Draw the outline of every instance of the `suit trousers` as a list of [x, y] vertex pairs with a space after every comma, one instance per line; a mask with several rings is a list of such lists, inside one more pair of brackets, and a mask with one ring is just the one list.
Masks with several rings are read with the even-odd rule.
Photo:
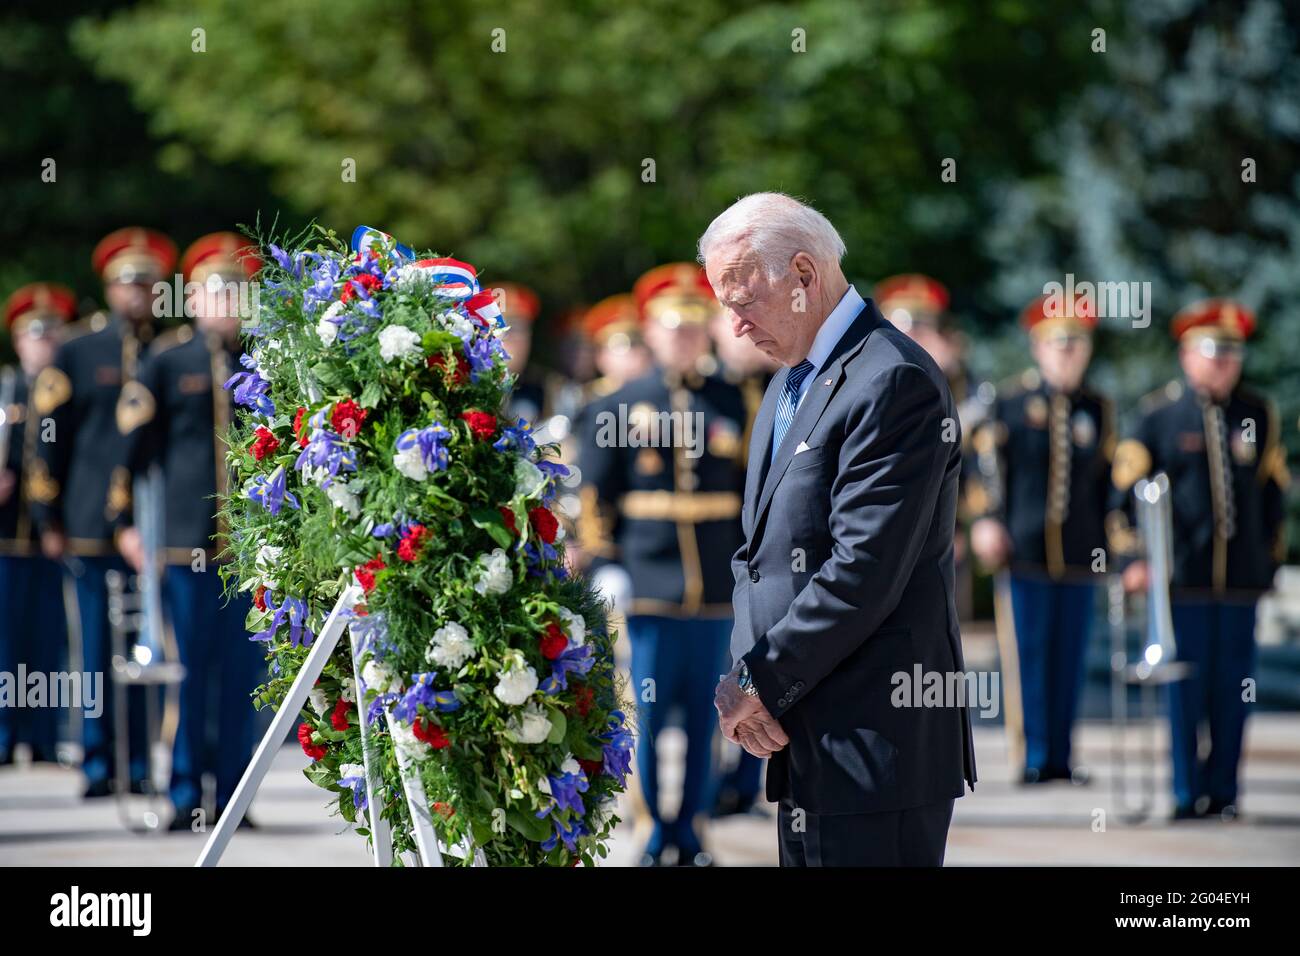
[[943, 865], [948, 831], [954, 807], [954, 800], [896, 811], [859, 814], [815, 814], [798, 809], [791, 798], [785, 796], [778, 803], [778, 840], [780, 865], [784, 867], [836, 867], [877, 866], [938, 867]]

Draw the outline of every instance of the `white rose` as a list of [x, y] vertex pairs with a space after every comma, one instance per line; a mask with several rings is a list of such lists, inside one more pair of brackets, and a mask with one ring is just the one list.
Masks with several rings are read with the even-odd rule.
[[349, 764], [340, 765], [339, 772], [340, 779], [344, 779], [350, 777], [356, 777], [365, 778], [365, 773], [364, 766], [359, 764], [353, 763]]
[[394, 284], [399, 290], [409, 292], [419, 289], [421, 286], [430, 284], [431, 278], [427, 269], [417, 266], [413, 262], [399, 268], [394, 279]]
[[394, 455], [392, 460], [394, 466], [402, 475], [413, 480], [422, 481], [427, 479], [429, 472], [425, 466], [419, 446], [414, 445], [409, 448]]
[[530, 665], [519, 666], [520, 662], [516, 661], [514, 665], [501, 673], [493, 692], [497, 698], [508, 705], [517, 706], [523, 703], [538, 687], [538, 678], [536, 672]]
[[473, 337], [475, 330], [474, 324], [464, 316], [457, 312], [449, 311], [440, 314], [436, 317], [437, 321], [447, 330], [454, 333], [464, 341]]
[[319, 715], [323, 715], [328, 707], [328, 701], [324, 690], [317, 688], [313, 688], [309, 693], [309, 701], [313, 709]]
[[585, 643], [585, 619], [579, 615], [565, 608], [560, 608], [558, 614], [563, 624], [563, 630], [568, 635], [571, 646], [580, 647]]
[[420, 344], [421, 340], [419, 335], [410, 329], [400, 325], [389, 325], [382, 329], [378, 335], [381, 357], [386, 361], [391, 361], [408, 357], [419, 357], [422, 353]]
[[342, 680], [341, 685], [341, 698], [346, 701], [352, 703], [356, 702], [356, 684], [355, 679], [351, 677], [347, 677]]
[[459, 623], [451, 622], [435, 630], [431, 643], [426, 653], [426, 660], [432, 664], [458, 669], [476, 652], [470, 639], [468, 631]]
[[[547, 739], [552, 725], [542, 705], [537, 702], [533, 702], [515, 712], [507, 723], [506, 732], [507, 738], [517, 743], [528, 744], [542, 743]], [[549, 793], [549, 782], [543, 778], [543, 782], [547, 785]]]
[[474, 587], [479, 594], [504, 594], [513, 586], [513, 573], [510, 567], [510, 560], [504, 549], [498, 548], [492, 551], [490, 555], [483, 555], [478, 559], [479, 571]]
[[396, 691], [401, 689], [401, 682], [390, 668], [380, 661], [372, 657], [365, 665], [362, 672], [362, 679], [366, 687], [384, 693], [391, 689]]
[[333, 321], [344, 312], [346, 306], [340, 301], [336, 301], [329, 306], [323, 314], [316, 327], [316, 333], [324, 345], [329, 346], [335, 341], [340, 327]]
[[571, 752], [561, 764], [560, 769], [562, 773], [575, 774], [581, 772], [581, 766]]
[[335, 479], [325, 491], [327, 496], [335, 507], [346, 512], [352, 518], [358, 517], [360, 513], [360, 504], [358, 496], [349, 489], [346, 483]]
[[411, 727], [398, 720], [389, 720], [390, 733], [394, 744], [398, 751], [409, 760], [420, 761], [428, 759], [432, 753], [431, 748], [415, 736]]

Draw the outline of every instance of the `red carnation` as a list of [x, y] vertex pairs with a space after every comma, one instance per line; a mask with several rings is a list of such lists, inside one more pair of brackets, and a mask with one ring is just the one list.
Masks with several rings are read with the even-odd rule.
[[[463, 356], [457, 355], [456, 360], [456, 367], [452, 374], [451, 387], [462, 385], [468, 380], [470, 372], [470, 366]], [[446, 376], [446, 362], [444, 354], [440, 352], [427, 357], [427, 365], [431, 368], [437, 368]]]
[[356, 285], [360, 285], [370, 292], [382, 286], [382, 281], [377, 277], [368, 273], [362, 273], [353, 277], [346, 283], [339, 299], [344, 303], [349, 303], [357, 294]]
[[499, 507], [499, 510], [507, 527], [513, 536], [519, 536], [514, 513], [510, 509], [503, 507]]
[[353, 572], [362, 586], [365, 594], [371, 593], [375, 586], [376, 573], [387, 567], [381, 556], [377, 556]]
[[544, 542], [548, 544], [554, 543], [558, 530], [558, 522], [554, 515], [546, 507], [537, 507], [528, 512], [530, 523]]
[[359, 431], [367, 415], [367, 411], [363, 409], [350, 398], [337, 402], [331, 414], [331, 423], [335, 431], [347, 439], [354, 438]]
[[300, 447], [306, 447], [309, 443], [308, 437], [305, 433], [301, 434], [303, 426], [303, 419], [307, 410], [303, 407], [298, 407], [293, 422], [292, 430], [294, 435], [299, 436], [298, 441]]
[[471, 433], [479, 440], [485, 441], [491, 439], [497, 430], [497, 417], [489, 413], [476, 410], [462, 412], [460, 416], [469, 426]]
[[603, 772], [604, 766], [603, 760], [590, 760], [578, 758], [578, 762], [580, 766], [584, 771], [589, 779], [598, 776]]
[[423, 525], [411, 524], [401, 539], [397, 552], [400, 559], [407, 562], [413, 562], [417, 560], [430, 532]]
[[259, 585], [254, 593], [253, 601], [254, 605], [258, 610], [263, 611], [267, 610], [265, 599], [266, 589], [265, 585]]
[[547, 660], [555, 660], [565, 651], [568, 645], [568, 639], [555, 623], [551, 622], [547, 624], [546, 634], [539, 639], [539, 650]]
[[451, 818], [455, 812], [453, 807], [445, 802], [437, 801], [431, 805], [432, 810], [447, 819]]
[[340, 697], [335, 706], [331, 716], [331, 726], [336, 730], [341, 731], [345, 731], [349, 729], [349, 725], [348, 716], [351, 710], [352, 706], [349, 702]]
[[326, 755], [328, 749], [323, 745], [317, 745], [312, 742], [312, 727], [306, 723], [301, 723], [298, 729], [298, 739], [303, 750], [313, 761], [318, 760]]
[[413, 734], [420, 740], [428, 744], [435, 750], [450, 747], [450, 739], [443, 728], [421, 717], [416, 719], [412, 726]]
[[584, 684], [577, 687], [575, 694], [575, 703], [574, 707], [579, 716], [584, 717], [588, 716], [594, 704], [594, 693], [590, 686]]
[[274, 453], [280, 447], [280, 442], [271, 431], [264, 426], [259, 426], [254, 433], [256, 437], [250, 448], [255, 460], [260, 461], [268, 455]]

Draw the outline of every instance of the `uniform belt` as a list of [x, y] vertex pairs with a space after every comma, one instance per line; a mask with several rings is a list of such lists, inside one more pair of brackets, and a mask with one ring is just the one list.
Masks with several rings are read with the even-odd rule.
[[733, 492], [683, 492], [663, 490], [629, 492], [622, 496], [619, 503], [619, 510], [623, 517], [640, 520], [658, 520], [695, 523], [731, 519], [740, 516], [742, 502], [740, 494]]

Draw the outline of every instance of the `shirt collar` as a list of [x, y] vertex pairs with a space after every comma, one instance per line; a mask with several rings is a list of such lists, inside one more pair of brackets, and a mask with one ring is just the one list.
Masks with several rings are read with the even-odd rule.
[[807, 357], [814, 370], [820, 370], [830, 356], [836, 345], [865, 307], [865, 301], [851, 283], [840, 301], [823, 323], [817, 334]]

